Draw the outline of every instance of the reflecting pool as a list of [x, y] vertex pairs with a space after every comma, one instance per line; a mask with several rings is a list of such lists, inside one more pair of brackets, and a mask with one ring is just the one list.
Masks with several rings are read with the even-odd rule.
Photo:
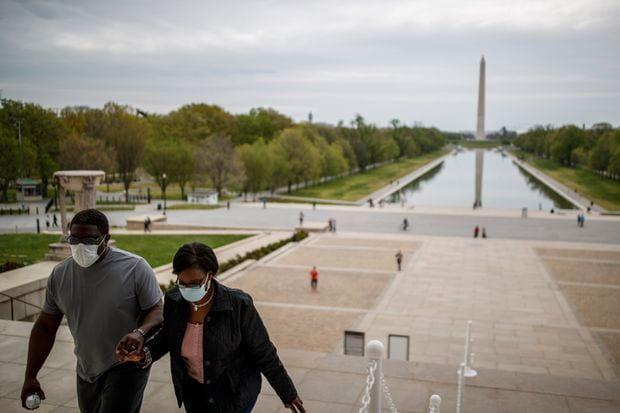
[[[497, 149], [484, 150], [484, 157], [482, 187], [482, 206], [493, 208], [521, 208], [526, 207], [531, 210], [537, 210], [564, 209], [573, 208], [573, 205], [513, 163], [510, 158]], [[399, 202], [403, 200], [410, 205], [472, 207], [475, 199], [475, 160], [476, 150], [463, 150], [447, 157], [441, 165], [405, 187], [399, 192], [393, 194], [387, 201], [394, 202]]]

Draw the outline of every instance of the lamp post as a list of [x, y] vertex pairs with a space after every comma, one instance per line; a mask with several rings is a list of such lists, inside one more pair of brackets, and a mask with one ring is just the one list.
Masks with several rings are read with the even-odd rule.
[[163, 215], [166, 215], [166, 196], [167, 178], [167, 174], [164, 172], [162, 175], [162, 192], [164, 204], [163, 209]]

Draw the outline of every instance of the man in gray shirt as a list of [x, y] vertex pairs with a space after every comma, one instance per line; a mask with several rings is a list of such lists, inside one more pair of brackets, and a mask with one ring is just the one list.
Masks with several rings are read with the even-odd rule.
[[64, 315], [74, 340], [77, 363], [77, 387], [79, 408], [84, 413], [139, 412], [143, 394], [149, 375], [149, 369], [143, 369], [132, 363], [119, 363], [118, 356], [141, 352], [147, 334], [162, 323], [162, 294], [152, 269], [143, 258], [118, 249], [111, 249], [106, 245], [110, 237], [108, 219], [100, 211], [89, 209], [77, 213], [71, 221], [69, 242], [73, 256], [56, 265], [48, 281], [43, 309], [33, 327], [30, 338], [26, 374], [21, 396], [24, 407], [26, 398], [32, 394], [38, 394], [42, 400], [46, 398], [36, 377], [53, 347], [57, 330]]

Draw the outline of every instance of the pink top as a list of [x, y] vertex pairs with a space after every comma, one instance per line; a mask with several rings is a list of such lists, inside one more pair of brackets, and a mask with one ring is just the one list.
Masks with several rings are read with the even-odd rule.
[[181, 355], [185, 363], [189, 376], [200, 383], [204, 384], [203, 357], [203, 324], [194, 324], [188, 322], [185, 332], [181, 348]]

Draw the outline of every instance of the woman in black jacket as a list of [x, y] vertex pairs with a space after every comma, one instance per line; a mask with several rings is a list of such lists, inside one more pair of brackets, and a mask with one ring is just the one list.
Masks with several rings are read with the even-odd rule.
[[305, 412], [294, 385], [281, 362], [250, 296], [242, 291], [226, 287], [215, 280], [218, 269], [218, 263], [212, 248], [200, 243], [184, 244], [177, 252], [173, 260], [173, 273], [177, 275], [177, 286], [169, 290], [165, 295], [163, 328], [154, 336], [148, 340], [139, 355], [126, 355], [124, 359], [130, 361], [138, 361], [146, 367], [169, 352], [172, 377], [178, 405], [184, 404], [187, 413], [219, 412], [224, 413], [251, 412], [261, 390], [261, 372], [266, 377], [286, 407]]

